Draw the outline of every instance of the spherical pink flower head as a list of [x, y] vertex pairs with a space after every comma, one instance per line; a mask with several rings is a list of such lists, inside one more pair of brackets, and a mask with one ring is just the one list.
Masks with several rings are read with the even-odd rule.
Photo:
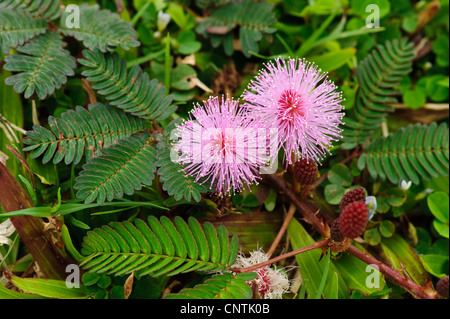
[[343, 101], [341, 93], [336, 91], [336, 86], [314, 64], [298, 59], [286, 59], [279, 57], [275, 62], [269, 62], [265, 67], [251, 83], [243, 95], [248, 111], [265, 127], [273, 127], [278, 130], [279, 146], [278, 151], [283, 147], [285, 151], [285, 157], [286, 165], [294, 160], [305, 157], [319, 162], [323, 158], [332, 142], [339, 139], [341, 130], [338, 126], [342, 124], [341, 120], [344, 115], [342, 111], [343, 106], [339, 104]]
[[177, 161], [187, 165], [183, 168], [187, 174], [195, 177], [196, 182], [203, 182], [210, 181], [210, 187], [215, 189], [218, 194], [241, 191], [245, 184], [249, 185], [258, 181], [259, 175], [258, 169], [265, 163], [257, 157], [258, 141], [254, 124], [254, 120], [244, 114], [244, 110], [238, 108], [238, 102], [228, 98], [210, 97], [203, 105], [197, 104], [191, 112], [189, 119], [185, 121], [178, 127], [176, 136], [180, 139], [173, 144], [181, 154]]

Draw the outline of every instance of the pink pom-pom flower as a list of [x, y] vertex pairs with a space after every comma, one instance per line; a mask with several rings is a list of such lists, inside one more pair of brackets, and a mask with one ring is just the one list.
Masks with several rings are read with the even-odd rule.
[[178, 156], [172, 160], [184, 164], [184, 170], [187, 174], [195, 177], [195, 181], [203, 183], [208, 182], [211, 188], [219, 194], [242, 191], [244, 187], [259, 181], [259, 169], [267, 163], [261, 154], [266, 152], [266, 140], [262, 144], [260, 138], [258, 141], [256, 125], [253, 119], [245, 115], [244, 110], [239, 108], [238, 101], [222, 97], [211, 97], [201, 105], [196, 103], [188, 119], [184, 121], [177, 127], [175, 137], [179, 139], [173, 143]]
[[286, 165], [301, 158], [308, 158], [318, 162], [323, 158], [332, 142], [341, 138], [339, 125], [344, 114], [342, 111], [343, 107], [340, 103], [343, 101], [341, 92], [336, 91], [336, 87], [316, 65], [299, 59], [285, 59], [280, 57], [273, 62], [268, 62], [251, 83], [243, 94], [249, 114], [259, 121], [261, 127], [277, 129], [279, 142], [278, 151], [284, 148]]

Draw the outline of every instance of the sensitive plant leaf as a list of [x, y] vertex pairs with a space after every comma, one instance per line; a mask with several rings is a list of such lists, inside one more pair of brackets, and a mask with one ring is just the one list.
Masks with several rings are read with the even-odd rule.
[[171, 156], [171, 147], [168, 141], [161, 135], [157, 136], [158, 141], [157, 148], [158, 148], [157, 155], [157, 160], [156, 164], [158, 168], [157, 174], [159, 175], [160, 181], [163, 185], [163, 190], [173, 197], [177, 200], [181, 200], [183, 197], [188, 201], [194, 200], [194, 201], [199, 202], [201, 198], [201, 193], [204, 193], [208, 190], [207, 187], [194, 181], [194, 177], [188, 175], [183, 171], [183, 167], [178, 163], [172, 161]]
[[[142, 219], [137, 219], [133, 222], [114, 222], [88, 232], [83, 242], [81, 253], [86, 256], [81, 265], [90, 272], [120, 275], [128, 274], [134, 271], [137, 278], [145, 275], [158, 276], [165, 274], [169, 276], [192, 271], [211, 271], [228, 270], [231, 266], [230, 261], [236, 257], [238, 251], [228, 248], [233, 246], [227, 241], [216, 241], [217, 234], [212, 225], [206, 222], [201, 226], [197, 220], [191, 217], [187, 223], [180, 217], [175, 217], [174, 222], [164, 216], [159, 219], [150, 215], [146, 224]], [[222, 260], [223, 253], [228, 256], [228, 260]]]
[[98, 4], [90, 6], [86, 4], [79, 5], [80, 15], [79, 27], [75, 28], [68, 24], [71, 20], [69, 16], [72, 12], [68, 11], [63, 13], [60, 20], [62, 26], [60, 30], [65, 36], [73, 36], [78, 40], [83, 42], [84, 46], [91, 50], [99, 49], [102, 52], [113, 51], [118, 45], [127, 50], [131, 47], [136, 47], [140, 45], [137, 39], [135, 31], [130, 23], [120, 18], [117, 13], [114, 13], [106, 9], [101, 10]]
[[263, 2], [251, 0], [239, 0], [237, 1], [229, 2], [212, 10], [210, 16], [203, 19], [196, 29], [197, 32], [206, 36], [210, 36], [213, 47], [217, 47], [223, 42], [226, 55], [231, 55], [233, 52], [233, 38], [232, 31], [235, 27], [239, 27], [239, 37], [243, 54], [249, 58], [251, 52], [258, 52], [259, 48], [258, 43], [264, 35], [269, 35], [277, 30], [273, 27], [276, 21], [275, 15], [272, 11], [273, 5], [263, 1]]
[[5, 58], [6, 63], [4, 67], [7, 70], [18, 73], [5, 80], [6, 84], [13, 85], [16, 93], [24, 93], [24, 97], [28, 99], [35, 93], [39, 99], [44, 99], [49, 95], [53, 94], [55, 90], [60, 88], [67, 80], [67, 76], [73, 76], [76, 65], [75, 60], [65, 48], [66, 44], [62, 40], [61, 36], [55, 32], [48, 32], [33, 39], [28, 43], [16, 49], [23, 54], [14, 54]]
[[358, 162], [358, 168], [361, 170], [367, 167], [368, 171], [374, 179], [379, 177], [384, 182], [387, 178], [392, 184], [397, 184], [402, 179], [417, 184], [422, 180], [428, 181], [439, 176], [448, 176], [449, 160], [449, 131], [446, 123], [444, 122], [439, 125], [434, 121], [431, 125], [418, 123], [409, 125], [405, 128], [402, 128], [386, 137], [381, 137], [373, 141], [364, 151]]
[[256, 278], [258, 274], [254, 273], [245, 274], [240, 274], [234, 275], [230, 273], [225, 273], [221, 274], [217, 274], [199, 284], [198, 284], [191, 288], [185, 288], [177, 293], [168, 294], [164, 299], [252, 299], [252, 288], [245, 282]]
[[98, 50], [93, 51], [83, 50], [84, 59], [77, 60], [88, 69], [81, 73], [92, 85], [93, 89], [97, 91], [100, 95], [104, 95], [110, 104], [136, 116], [148, 120], [162, 121], [171, 115], [176, 111], [177, 107], [172, 104], [173, 99], [172, 95], [166, 96], [166, 87], [161, 85], [156, 79], [150, 80], [148, 73], [142, 71], [138, 65], [132, 67], [128, 72], [126, 60], [119, 57], [117, 53], [107, 54], [103, 54]]
[[400, 92], [395, 89], [399, 84], [403, 77], [412, 71], [412, 61], [415, 56], [413, 43], [408, 42], [406, 38], [385, 41], [384, 45], [379, 45], [363, 60], [359, 64], [357, 70], [357, 79], [359, 85], [355, 105], [344, 120], [345, 124], [343, 134], [343, 139], [345, 142], [358, 143], [362, 143], [373, 135], [379, 129], [387, 114], [394, 109], [388, 104], [398, 102], [394, 95], [399, 95]]
[[0, 6], [0, 48], [2, 53], [6, 55], [9, 53], [11, 48], [15, 48], [24, 44], [31, 39], [46, 32], [48, 25], [47, 20], [40, 18], [33, 18], [28, 12], [21, 10], [13, 10], [2, 3]]
[[154, 143], [154, 139], [147, 131], [121, 140], [116, 144], [102, 150], [102, 154], [94, 158], [88, 163], [84, 165], [82, 170], [76, 179], [76, 183], [73, 188], [77, 190], [77, 198], [84, 199], [86, 205], [95, 201], [101, 205], [105, 200], [111, 201], [115, 198], [121, 198], [125, 195], [132, 195], [135, 190], [140, 190], [143, 185], [151, 186], [156, 168], [155, 164], [156, 158], [156, 149]]
[[13, 9], [15, 11], [22, 10], [28, 12], [32, 16], [36, 18], [43, 18], [53, 20], [57, 18], [61, 15], [62, 11], [62, 4], [60, 0], [4, 0], [0, 4], [0, 9], [5, 8]]
[[63, 160], [66, 165], [71, 163], [78, 164], [85, 154], [87, 161], [101, 154], [103, 149], [117, 143], [121, 140], [135, 134], [142, 132], [147, 129], [148, 123], [142, 119], [135, 117], [113, 107], [99, 103], [95, 105], [89, 105], [88, 110], [78, 105], [75, 110], [70, 110], [61, 114], [61, 118], [49, 117], [49, 122], [50, 130], [43, 127], [35, 125], [32, 131], [28, 131], [24, 143], [26, 146], [23, 151], [32, 151], [31, 156], [33, 158], [43, 156], [42, 161], [44, 164], [52, 161], [55, 165]]

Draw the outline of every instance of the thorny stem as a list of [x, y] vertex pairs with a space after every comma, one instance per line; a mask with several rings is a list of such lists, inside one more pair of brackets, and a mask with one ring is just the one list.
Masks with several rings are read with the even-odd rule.
[[[399, 272], [373, 257], [362, 251], [353, 245], [349, 245], [348, 252], [365, 263], [377, 265], [380, 271], [394, 283], [405, 289], [417, 298], [428, 299], [434, 299], [438, 298], [438, 294], [432, 289], [426, 289], [403, 275]], [[298, 199], [295, 192], [291, 189], [283, 178], [275, 174], [267, 175], [267, 176], [271, 183], [277, 187], [280, 192], [284, 194], [291, 203], [296, 207], [297, 211], [303, 215], [304, 221], [312, 225], [312, 227], [324, 236], [328, 244], [329, 238], [329, 230], [326, 226], [304, 202]], [[291, 256], [300, 253], [305, 249], [309, 250], [317, 248], [311, 245], [289, 253]], [[268, 264], [276, 262], [278, 257], [267, 261]], [[323, 245], [324, 240], [315, 243], [319, 245]], [[285, 253], [281, 259], [288, 258]], [[239, 270], [252, 271], [246, 269], [248, 268], [239, 269]]]
[[399, 285], [418, 298], [425, 299], [433, 299], [438, 298], [437, 293], [427, 293], [424, 288], [419, 285], [410, 279], [404, 276], [398, 271], [389, 267], [375, 258], [362, 251], [356, 247], [350, 244], [347, 250], [349, 253], [368, 264], [376, 265], [379, 269], [379, 271], [391, 279]]
[[266, 177], [271, 181], [271, 185], [275, 185], [281, 193], [285, 195], [288, 199], [303, 216], [305, 221], [310, 224], [324, 237], [329, 237], [329, 235], [325, 229], [324, 225], [315, 214], [313, 211], [311, 211], [304, 201], [302, 201], [298, 198], [296, 193], [290, 189], [285, 180], [279, 176], [275, 174], [271, 174]]
[[243, 268], [231, 268], [231, 272], [232, 271], [236, 273], [251, 272], [257, 269], [267, 266], [271, 264], [279, 261], [296, 255], [305, 252], [319, 248], [321, 248], [327, 246], [330, 240], [330, 238], [329, 238], [316, 242], [313, 244], [281, 255], [258, 264]]

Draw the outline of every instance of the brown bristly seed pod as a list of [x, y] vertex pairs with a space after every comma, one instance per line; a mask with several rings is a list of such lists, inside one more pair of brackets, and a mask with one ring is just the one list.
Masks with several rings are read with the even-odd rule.
[[368, 221], [368, 208], [366, 204], [358, 201], [356, 201], [347, 205], [341, 213], [339, 217], [339, 228], [341, 233], [346, 237], [351, 238], [355, 238], [363, 234], [366, 228]]
[[364, 188], [356, 188], [352, 190], [347, 192], [342, 198], [339, 204], [340, 211], [342, 212], [348, 204], [357, 201], [365, 203], [366, 199], [366, 196]]
[[445, 298], [449, 298], [449, 276], [446, 276], [442, 278], [436, 283], [436, 290], [439, 294], [441, 296]]
[[318, 176], [318, 171], [317, 164], [313, 160], [305, 158], [303, 158], [299, 160], [294, 164], [294, 177], [300, 184], [305, 185], [311, 185], [317, 180]]
[[342, 242], [345, 238], [340, 231], [339, 226], [339, 218], [335, 219], [331, 225], [330, 230], [330, 235], [333, 241], [338, 242]]

